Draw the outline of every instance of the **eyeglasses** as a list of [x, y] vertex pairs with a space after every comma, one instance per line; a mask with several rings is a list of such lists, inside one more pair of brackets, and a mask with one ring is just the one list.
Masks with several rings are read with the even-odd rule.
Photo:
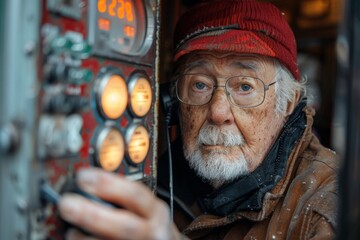
[[249, 76], [233, 76], [227, 79], [225, 85], [216, 85], [215, 82], [216, 78], [214, 77], [203, 74], [181, 74], [176, 83], [176, 90], [177, 98], [182, 102], [189, 105], [199, 106], [204, 105], [210, 102], [217, 87], [224, 87], [228, 100], [232, 104], [242, 108], [252, 108], [261, 105], [264, 101], [266, 92], [270, 86], [276, 83], [276, 81], [266, 85], [263, 81], [258, 78]]

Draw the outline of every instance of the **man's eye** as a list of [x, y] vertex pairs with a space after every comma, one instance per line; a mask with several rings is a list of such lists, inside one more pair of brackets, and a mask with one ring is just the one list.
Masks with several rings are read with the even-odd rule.
[[195, 85], [196, 89], [201, 90], [202, 90], [207, 86], [202, 82], [196, 82]]
[[247, 84], [244, 84], [240, 85], [240, 90], [247, 92], [245, 91], [249, 91], [253, 88], [249, 85]]

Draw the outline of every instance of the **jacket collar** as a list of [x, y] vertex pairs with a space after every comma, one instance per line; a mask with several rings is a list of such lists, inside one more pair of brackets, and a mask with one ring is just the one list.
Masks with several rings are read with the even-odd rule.
[[296, 160], [301, 153], [303, 153], [310, 143], [313, 136], [312, 131], [313, 121], [313, 117], [315, 114], [315, 110], [311, 107], [306, 106], [302, 110], [306, 118], [305, 129], [303, 134], [296, 143], [289, 156], [286, 166], [285, 173], [283, 177], [276, 185], [273, 189], [265, 194], [263, 199], [262, 206], [261, 210], [257, 211], [244, 211], [237, 213], [233, 214], [233, 218], [245, 217], [246, 218], [255, 221], [261, 221], [270, 215], [281, 197], [283, 196], [293, 176], [292, 175], [293, 170], [296, 166], [298, 164]]

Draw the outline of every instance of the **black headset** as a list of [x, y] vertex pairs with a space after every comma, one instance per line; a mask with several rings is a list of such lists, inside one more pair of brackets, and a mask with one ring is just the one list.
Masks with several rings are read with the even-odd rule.
[[171, 89], [173, 85], [173, 82], [168, 82], [160, 84], [160, 97], [163, 110], [165, 117], [166, 124], [169, 126], [176, 125], [179, 123], [178, 112], [179, 102], [175, 94], [172, 94], [172, 90]]

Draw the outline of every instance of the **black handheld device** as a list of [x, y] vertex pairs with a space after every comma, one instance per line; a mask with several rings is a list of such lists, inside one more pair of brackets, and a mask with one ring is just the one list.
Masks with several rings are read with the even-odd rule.
[[[66, 186], [62, 191], [62, 193], [69, 192], [75, 193], [80, 195], [90, 200], [91, 201], [101, 204], [110, 208], [120, 208], [120, 206], [114, 204], [106, 201], [94, 195], [88, 193], [84, 191], [78, 187], [75, 181], [75, 179], [71, 179], [73, 180], [69, 181], [64, 185]], [[40, 191], [41, 202], [57, 205], [59, 201], [61, 193], [59, 193], [53, 189], [50, 185], [45, 182], [41, 184]], [[59, 231], [60, 232], [64, 235], [69, 228], [75, 228], [82, 232], [83, 233], [89, 236], [93, 235], [79, 227], [69, 223], [62, 219], [61, 220], [61, 225]]]

